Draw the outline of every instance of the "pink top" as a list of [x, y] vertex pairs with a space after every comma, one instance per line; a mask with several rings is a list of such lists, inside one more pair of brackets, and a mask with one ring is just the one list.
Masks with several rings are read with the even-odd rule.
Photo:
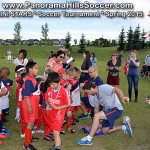
[[52, 58], [48, 60], [47, 64], [46, 69], [48, 69], [48, 65], [51, 65], [49, 66], [53, 67], [52, 71], [57, 72], [58, 72], [59, 69], [62, 68], [62, 62], [58, 63], [56, 63], [55, 58]]

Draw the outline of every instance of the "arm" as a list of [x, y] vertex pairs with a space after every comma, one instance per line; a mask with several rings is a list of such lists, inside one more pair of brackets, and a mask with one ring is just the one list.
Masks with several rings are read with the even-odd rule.
[[121, 66], [117, 67], [114, 68], [120, 72], [121, 70]]
[[28, 108], [28, 112], [31, 114], [33, 114], [33, 109], [31, 105], [30, 98], [29, 97], [25, 97], [27, 104]]
[[99, 105], [95, 105], [94, 110], [94, 114], [98, 112], [99, 112]]
[[107, 71], [114, 69], [114, 67], [109, 67], [107, 64], [106, 68], [106, 72]]
[[132, 57], [131, 56], [130, 61], [132, 61], [136, 67], [139, 67], [140, 63], [141, 62], [135, 62], [135, 59], [134, 61]]
[[56, 104], [50, 103], [50, 106], [55, 109], [64, 109], [70, 107], [69, 105], [64, 105], [58, 106], [54, 105]]
[[2, 88], [0, 93], [0, 97], [1, 97], [7, 94], [7, 92], [6, 88]]
[[45, 103], [47, 107], [46, 108], [47, 111], [51, 110], [51, 109], [47, 100], [45, 100]]
[[128, 97], [124, 97], [124, 96], [123, 92], [119, 89], [117, 88], [113, 88], [112, 93], [116, 93], [118, 96], [119, 94], [119, 96], [124, 104], [125, 104], [125, 100], [126, 100], [128, 104], [129, 101], [129, 98]]

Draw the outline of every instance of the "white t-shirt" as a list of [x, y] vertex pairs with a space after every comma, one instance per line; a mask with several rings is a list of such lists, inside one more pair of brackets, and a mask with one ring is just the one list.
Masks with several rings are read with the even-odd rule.
[[106, 108], [104, 109], [110, 109], [115, 107], [119, 110], [123, 110], [123, 108], [116, 94], [117, 93], [112, 93], [112, 91], [114, 87], [113, 87], [109, 85], [106, 84], [98, 86], [98, 94], [95, 94], [94, 97], [89, 99], [90, 104], [94, 107], [97, 105], [101, 105], [102, 106]]
[[[2, 114], [2, 105], [1, 107], [2, 102], [1, 101], [2, 101], [2, 97], [0, 97], [0, 110], [0, 114]], [[0, 91], [1, 93], [1, 89], [5, 87], [2, 81], [1, 80], [0, 87]]]
[[8, 57], [9, 56], [11, 56], [11, 51], [9, 49], [7, 52]]
[[[16, 58], [15, 60], [14, 58], [13, 64], [14, 64], [18, 66], [19, 65], [25, 66], [28, 62], [29, 61], [25, 58], [23, 63], [20, 62], [18, 58]], [[15, 77], [17, 77], [17, 73], [15, 73]]]

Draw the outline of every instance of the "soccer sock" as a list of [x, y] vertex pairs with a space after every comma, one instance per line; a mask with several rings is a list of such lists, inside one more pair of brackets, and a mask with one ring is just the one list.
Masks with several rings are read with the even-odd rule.
[[72, 119], [73, 121], [76, 117], [76, 115], [72, 115]]
[[4, 139], [8, 136], [2, 134], [0, 134], [0, 138]]
[[88, 140], [90, 140], [91, 142], [92, 138], [90, 135], [89, 135], [87, 136]]
[[27, 126], [25, 122], [22, 122], [21, 125], [21, 133], [22, 135], [25, 134], [26, 126]]
[[50, 129], [48, 125], [45, 125], [44, 127], [45, 137], [49, 136], [50, 130]]
[[122, 125], [122, 130], [126, 131], [124, 130], [126, 130], [126, 126], [124, 125]]
[[20, 107], [17, 107], [16, 114], [16, 118], [19, 118], [20, 120]]
[[32, 137], [32, 129], [30, 129], [26, 128], [25, 133], [25, 147], [27, 147], [30, 143], [30, 141]]
[[67, 128], [70, 128], [71, 124], [72, 117], [71, 119], [71, 117], [67, 117]]
[[88, 111], [86, 112], [91, 113], [91, 108], [88, 108]]

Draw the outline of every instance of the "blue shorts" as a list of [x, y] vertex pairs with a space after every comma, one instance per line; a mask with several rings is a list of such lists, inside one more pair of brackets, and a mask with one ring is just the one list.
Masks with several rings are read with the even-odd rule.
[[3, 115], [9, 115], [9, 108], [5, 108], [7, 109], [3, 109], [2, 112]]
[[113, 108], [102, 111], [104, 112], [107, 119], [108, 120], [103, 120], [102, 127], [102, 128], [109, 127], [111, 129], [113, 129], [113, 127], [115, 123], [116, 119], [120, 118], [123, 112], [123, 110], [119, 110], [115, 107]]

